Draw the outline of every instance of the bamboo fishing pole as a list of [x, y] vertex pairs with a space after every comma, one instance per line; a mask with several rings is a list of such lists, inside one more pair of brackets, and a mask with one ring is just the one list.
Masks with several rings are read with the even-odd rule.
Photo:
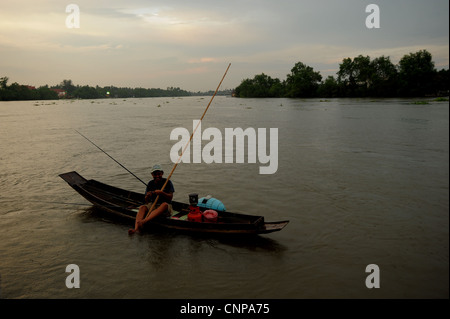
[[[189, 140], [182, 150], [182, 151], [176, 162], [173, 167], [164, 184], [161, 189], [162, 192], [164, 190], [172, 175], [179, 163], [185, 151], [189, 145], [197, 129], [201, 123], [212, 102], [218, 91], [231, 65], [231, 63], [230, 62], [224, 74], [213, 95], [206, 108], [191, 135]], [[154, 201], [145, 218], [147, 218], [153, 210], [159, 198], [159, 194]]]

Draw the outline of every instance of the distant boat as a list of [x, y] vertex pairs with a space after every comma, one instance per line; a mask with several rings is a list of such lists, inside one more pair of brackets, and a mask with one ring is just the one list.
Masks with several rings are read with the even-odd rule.
[[[227, 212], [217, 212], [217, 220], [213, 222], [206, 222], [192, 221], [187, 218], [190, 210], [190, 205], [172, 200], [173, 214], [169, 217], [159, 217], [152, 220], [145, 225], [144, 230], [148, 230], [150, 226], [158, 226], [169, 229], [198, 233], [223, 234], [229, 235], [244, 234], [250, 234], [252, 235], [263, 234], [279, 231], [287, 225], [289, 221], [265, 222], [263, 216], [257, 216]], [[75, 171], [58, 175], [64, 180], [76, 191], [95, 206], [110, 214], [112, 217], [117, 216], [124, 218], [134, 225], [134, 223], [138, 209], [144, 202], [144, 195], [139, 193], [108, 185], [95, 180], [87, 180]], [[203, 211], [209, 208], [199, 208]]]

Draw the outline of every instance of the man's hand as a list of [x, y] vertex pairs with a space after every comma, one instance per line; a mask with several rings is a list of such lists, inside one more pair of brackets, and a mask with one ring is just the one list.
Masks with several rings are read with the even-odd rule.
[[154, 192], [150, 191], [145, 195], [145, 202], [149, 202], [149, 199], [152, 197], [153, 193]]

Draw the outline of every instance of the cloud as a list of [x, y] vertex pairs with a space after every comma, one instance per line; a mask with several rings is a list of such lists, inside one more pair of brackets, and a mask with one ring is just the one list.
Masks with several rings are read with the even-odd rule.
[[217, 62], [218, 60], [219, 59], [208, 57], [203, 57], [199, 58], [190, 59], [188, 62], [188, 63], [195, 64], [209, 63], [213, 62]]
[[19, 0], [2, 3], [0, 10], [0, 69], [13, 81], [41, 84], [60, 83], [62, 75], [83, 84], [132, 85], [153, 87], [178, 86], [190, 90], [207, 90], [228, 63], [232, 62], [233, 66], [227, 77], [231, 86], [239, 84], [242, 79], [263, 72], [283, 79], [296, 62], [300, 61], [312, 66], [324, 76], [336, 69], [343, 58], [366, 54], [373, 58], [381, 55], [390, 56], [394, 64], [405, 54], [423, 49], [430, 50], [437, 67], [448, 67], [448, 0], [436, 0], [428, 2], [420, 0], [379, 0], [381, 28], [369, 30], [365, 25], [365, 6], [374, 1], [364, 0], [291, 0], [270, 1], [266, 0], [193, 1], [171, 0], [162, 1], [124, 0], [97, 1], [77, 0], [81, 16], [79, 29], [68, 29], [65, 25], [67, 4], [54, 0], [31, 1]]

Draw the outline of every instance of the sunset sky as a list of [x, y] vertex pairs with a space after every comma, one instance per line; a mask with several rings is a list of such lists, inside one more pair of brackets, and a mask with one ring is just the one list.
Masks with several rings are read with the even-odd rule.
[[[57, 84], [68, 78], [78, 85], [159, 88], [173, 86], [192, 91], [214, 90], [221, 78], [228, 64], [233, 63], [222, 88], [234, 88], [244, 79], [262, 73], [284, 80], [296, 62], [302, 62], [320, 72], [322, 76], [335, 75], [343, 59], [361, 54], [372, 57], [389, 56], [395, 65], [403, 55], [425, 49], [431, 53], [437, 69], [449, 68], [449, 0], [384, 0], [380, 1], [344, 0], [241, 0], [237, 1], [195, 0], [108, 0], [96, 1], [76, 0], [4, 1], [0, 2], [0, 77], [7, 76], [10, 84], [14, 82], [36, 86]], [[380, 29], [366, 28], [366, 6], [372, 3], [377, 4], [380, 10]], [[80, 28], [68, 28], [65, 21], [71, 13], [66, 13], [66, 6], [72, 3], [80, 8]]]

